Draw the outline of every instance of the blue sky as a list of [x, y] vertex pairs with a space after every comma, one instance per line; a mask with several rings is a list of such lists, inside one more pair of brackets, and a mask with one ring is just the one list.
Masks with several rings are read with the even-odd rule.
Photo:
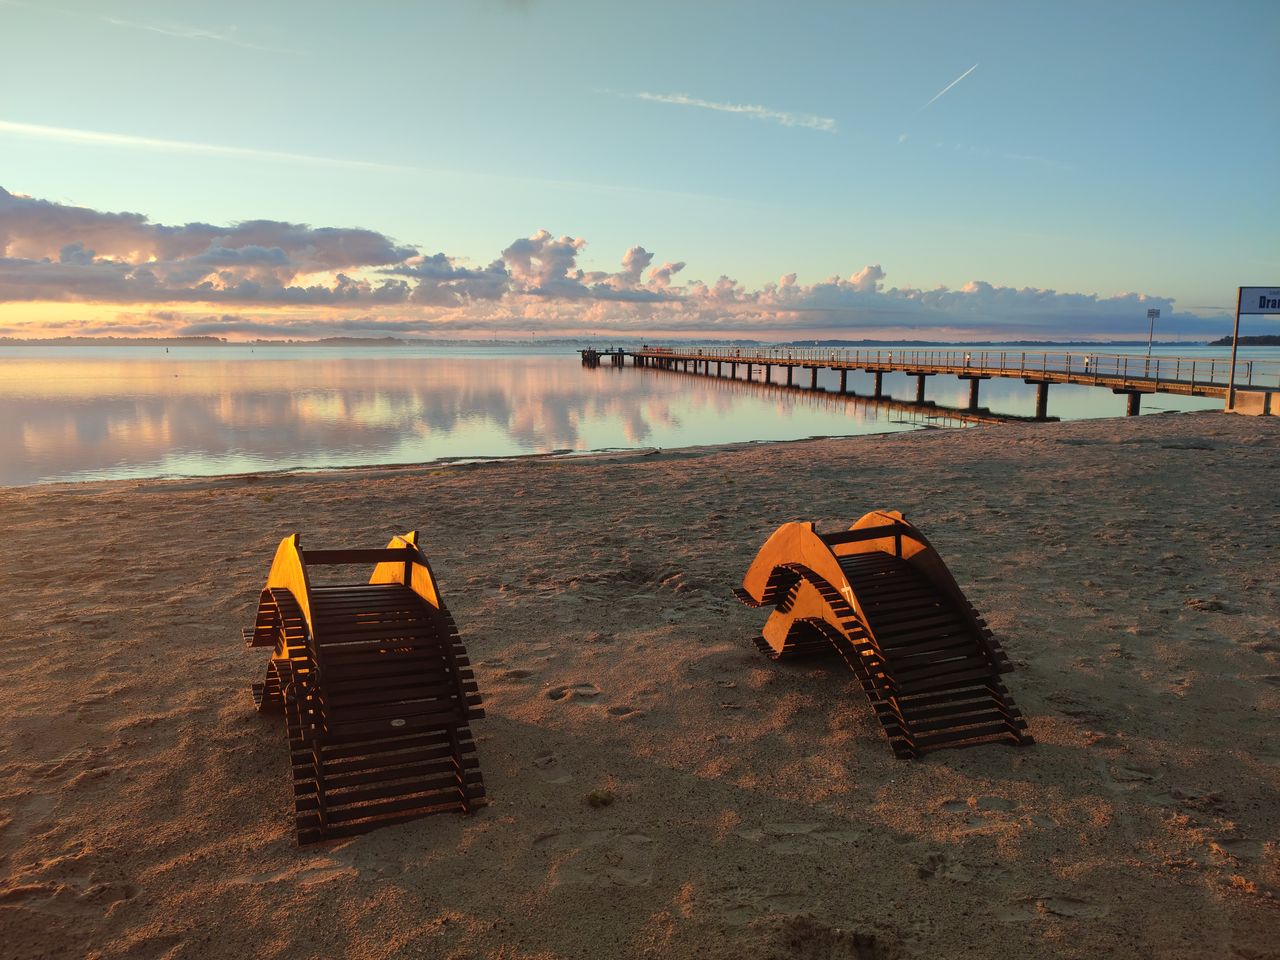
[[[671, 330], [842, 331], [851, 336], [890, 331], [1053, 331], [1055, 335], [1125, 336], [1145, 327], [1145, 304], [1162, 305], [1171, 334], [1217, 330], [1238, 285], [1280, 281], [1276, 172], [1280, 167], [1280, 3], [578, 3], [547, 1], [396, 4], [88, 3], [0, 1], [0, 186], [10, 191], [8, 273], [0, 273], [0, 326], [17, 330], [26, 316], [53, 325], [144, 327], [161, 313], [250, 333], [252, 325], [324, 332], [326, 324], [477, 333], [503, 328]], [[79, 235], [45, 229], [71, 209], [138, 212], [161, 226], [269, 221], [374, 231], [422, 255], [446, 254], [451, 272], [411, 305], [416, 286], [376, 296], [390, 263], [293, 263], [294, 270], [253, 273], [258, 288], [337, 290], [337, 272], [372, 284], [369, 298], [307, 304], [301, 295], [263, 296], [226, 271], [210, 280], [219, 296], [199, 300], [189, 258], [156, 283], [124, 283], [113, 293], [58, 294], [44, 265]], [[548, 253], [523, 273], [505, 251], [542, 230], [570, 240], [571, 256]], [[157, 253], [101, 246], [93, 257], [136, 266]], [[653, 255], [639, 274], [619, 265], [634, 246]], [[651, 284], [648, 271], [665, 263], [685, 266]]]

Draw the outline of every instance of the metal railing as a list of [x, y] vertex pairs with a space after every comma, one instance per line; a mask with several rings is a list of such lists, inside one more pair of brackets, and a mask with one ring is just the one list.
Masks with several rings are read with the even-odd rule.
[[[1038, 352], [991, 350], [852, 349], [809, 347], [700, 348], [647, 345], [635, 353], [671, 359], [696, 359], [729, 362], [775, 362], [780, 364], [825, 366], [909, 372], [973, 373], [1032, 379], [1038, 376], [1053, 375], [1077, 382], [1139, 381], [1147, 389], [1158, 389], [1162, 383], [1193, 387], [1226, 387], [1230, 378], [1231, 362], [1228, 358], [1132, 355], [1089, 352]], [[1280, 361], [1237, 359], [1235, 382], [1237, 387], [1280, 388]]]

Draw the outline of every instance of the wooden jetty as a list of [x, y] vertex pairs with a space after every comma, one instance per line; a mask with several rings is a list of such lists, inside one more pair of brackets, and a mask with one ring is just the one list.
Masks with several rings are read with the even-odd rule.
[[[1020, 379], [1037, 387], [1035, 419], [1047, 419], [1049, 386], [1053, 384], [1072, 384], [1103, 388], [1126, 397], [1126, 415], [1138, 415], [1143, 395], [1161, 393], [1226, 399], [1233, 363], [1223, 359], [1066, 352], [1024, 352], [985, 350], [888, 350], [825, 348], [749, 348], [646, 345], [638, 349], [580, 350], [584, 366], [599, 366], [602, 362], [621, 367], [629, 357], [634, 365], [738, 379], [740, 367], [749, 381], [759, 368], [764, 382], [795, 386], [798, 378], [816, 391], [819, 369], [839, 372], [839, 393], [847, 393], [849, 372], [863, 372], [873, 375], [873, 398], [883, 398], [883, 375], [897, 372], [916, 378], [915, 402], [925, 403], [927, 378], [945, 374], [968, 382], [968, 411], [978, 411], [980, 382], [994, 378]], [[1234, 366], [1237, 393], [1280, 393], [1280, 361], [1238, 361]]]
[[[971, 410], [928, 401], [920, 402], [910, 399], [900, 400], [886, 394], [879, 397], [848, 392], [842, 393], [821, 389], [810, 389], [798, 383], [766, 382], [761, 379], [748, 380], [725, 377], [713, 377], [708, 380], [708, 389], [736, 393], [757, 395], [761, 393], [785, 395], [793, 404], [832, 411], [860, 411], [873, 417], [886, 416], [921, 426], [956, 427], [971, 425], [1029, 421], [1035, 418], [995, 412], [984, 408]], [[1058, 418], [1051, 416], [1045, 419], [1055, 422]], [[699, 376], [691, 371], [686, 376]]]
[[1010, 661], [928, 540], [898, 511], [872, 511], [843, 532], [819, 534], [812, 523], [791, 522], [780, 526], [764, 545], [746, 573], [737, 597], [752, 607], [774, 607], [756, 645], [773, 660], [837, 653], [854, 672], [898, 758], [913, 758], [929, 750], [986, 743], [1031, 744], [1026, 722], [998, 676], [1013, 669]]
[[[357, 834], [445, 810], [471, 811], [484, 802], [485, 793], [468, 721], [485, 715], [469, 663], [453, 621], [441, 599], [430, 567], [413, 532], [393, 538], [385, 549], [303, 550], [297, 533], [281, 541], [259, 601], [255, 625], [243, 631], [247, 646], [273, 648], [264, 680], [251, 688], [259, 712], [283, 713], [290, 748], [297, 838], [300, 844]], [[367, 584], [322, 584], [314, 581], [317, 566], [375, 564]]]

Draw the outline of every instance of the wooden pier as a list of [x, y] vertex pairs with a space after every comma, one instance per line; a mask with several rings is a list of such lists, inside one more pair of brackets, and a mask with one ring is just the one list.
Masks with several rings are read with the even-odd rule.
[[[873, 375], [873, 398], [884, 399], [883, 376], [887, 373], [902, 373], [916, 378], [915, 403], [925, 405], [927, 378], [939, 375], [954, 376], [968, 383], [968, 411], [978, 411], [980, 382], [994, 378], [1019, 379], [1037, 387], [1035, 419], [1048, 419], [1048, 396], [1050, 384], [1072, 384], [1103, 388], [1126, 397], [1126, 415], [1139, 414], [1142, 395], [1160, 393], [1226, 399], [1232, 364], [1229, 360], [1199, 358], [1068, 352], [1064, 353], [950, 349], [944, 350], [880, 350], [825, 348], [741, 348], [644, 345], [641, 349], [581, 350], [583, 365], [594, 367], [605, 362], [622, 367], [629, 356], [634, 365], [738, 380], [741, 367], [747, 380], [754, 380], [757, 367], [765, 384], [804, 386], [817, 391], [818, 371], [824, 369], [840, 373], [839, 394], [847, 394], [849, 372], [863, 372]], [[1241, 360], [1235, 364], [1236, 392], [1280, 392], [1280, 362]]]
[[[794, 405], [831, 411], [859, 411], [872, 418], [884, 416], [891, 420], [926, 427], [959, 427], [982, 424], [993, 424], [1034, 420], [1030, 417], [995, 412], [984, 408], [970, 410], [929, 401], [917, 402], [913, 399], [897, 399], [887, 394], [877, 397], [848, 391], [841, 393], [820, 388], [810, 389], [797, 382], [789, 385], [784, 382], [712, 376], [708, 384], [711, 389], [751, 395], [768, 394], [785, 395]], [[673, 372], [691, 377], [702, 376], [692, 371], [685, 373], [676, 367]], [[1059, 419], [1050, 415], [1049, 420]]]

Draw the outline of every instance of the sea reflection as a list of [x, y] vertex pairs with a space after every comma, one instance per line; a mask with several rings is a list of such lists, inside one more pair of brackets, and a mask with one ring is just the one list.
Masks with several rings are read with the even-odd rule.
[[99, 348], [94, 355], [54, 351], [34, 356], [9, 347], [0, 356], [0, 483], [11, 485], [51, 481], [177, 475], [208, 475], [257, 470], [429, 461], [437, 459], [644, 446], [662, 447], [911, 429], [899, 413], [725, 382], [637, 369], [582, 369], [575, 355], [450, 354], [442, 350], [419, 356], [316, 356], [315, 350], [218, 350], [218, 358], [203, 359], [197, 349], [167, 356], [138, 356], [143, 348]]
[[[670, 447], [908, 430], [923, 426], [961, 426], [965, 420], [896, 403], [880, 403], [838, 395], [838, 374], [820, 370], [819, 392], [644, 368], [583, 368], [573, 352], [535, 353], [501, 349], [256, 347], [231, 346], [216, 348], [66, 348], [0, 348], [0, 485], [55, 481], [227, 473], [367, 464], [418, 463], [441, 459], [635, 447]], [[1121, 415], [1122, 401], [1104, 390], [1056, 385], [1051, 391], [1050, 414], [1066, 417]], [[1035, 389], [1015, 380], [984, 381], [980, 402], [995, 411], [1031, 415]], [[929, 400], [959, 408], [966, 403], [964, 383], [939, 376], [929, 382]], [[1146, 409], [1212, 407], [1221, 402], [1159, 396]], [[914, 397], [914, 381], [901, 374], [884, 377], [884, 390], [896, 398]], [[852, 373], [847, 388], [864, 396], [872, 392], [870, 374]]]

